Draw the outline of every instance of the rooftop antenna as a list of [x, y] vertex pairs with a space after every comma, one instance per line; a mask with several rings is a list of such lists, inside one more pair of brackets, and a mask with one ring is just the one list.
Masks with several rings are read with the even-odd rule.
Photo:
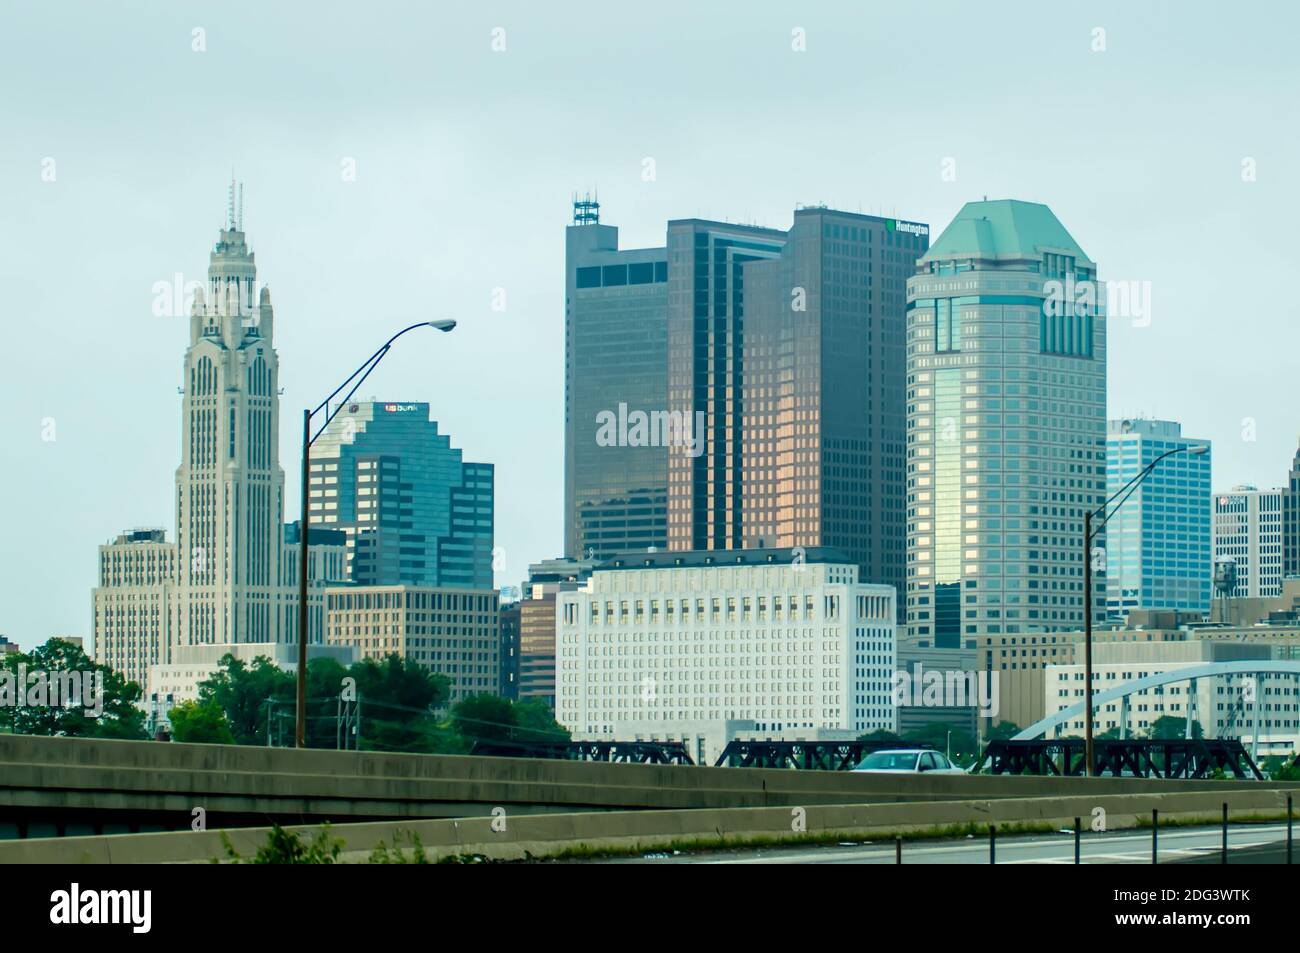
[[236, 200], [236, 190], [234, 172], [232, 167], [232, 176], [228, 192], [228, 203], [227, 226], [227, 230], [235, 228]]
[[573, 195], [573, 225], [599, 224], [599, 204], [597, 194], [589, 192], [580, 198], [576, 192]]
[[244, 184], [240, 182], [239, 188], [237, 230], [243, 232], [244, 185]]

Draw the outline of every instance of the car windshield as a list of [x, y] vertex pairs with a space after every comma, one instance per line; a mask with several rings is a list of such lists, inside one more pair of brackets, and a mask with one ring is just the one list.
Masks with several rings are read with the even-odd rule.
[[874, 752], [866, 757], [858, 766], [861, 769], [890, 770], [913, 770], [916, 765], [916, 752]]

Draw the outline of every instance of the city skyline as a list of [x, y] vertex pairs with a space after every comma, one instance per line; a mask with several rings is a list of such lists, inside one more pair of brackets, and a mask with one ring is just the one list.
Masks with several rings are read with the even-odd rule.
[[[88, 635], [96, 547], [130, 526], [174, 527], [170, 475], [175, 468], [176, 408], [168, 403], [188, 314], [155, 315], [156, 284], [202, 276], [200, 252], [221, 220], [231, 164], [248, 183], [248, 236], [275, 288], [284, 408], [295, 413], [408, 318], [456, 317], [462, 328], [435, 348], [419, 343], [395, 353], [368, 389], [381, 398], [424, 401], [469, 458], [497, 465], [497, 542], [506, 550], [496, 585], [518, 581], [531, 563], [563, 551], [562, 291], [557, 279], [571, 192], [594, 187], [631, 248], [662, 243], [662, 222], [694, 216], [786, 227], [797, 204], [900, 213], [941, 233], [964, 203], [984, 195], [1045, 201], [1113, 280], [1151, 283], [1151, 318], [1110, 318], [1107, 416], [1172, 418], [1215, 445], [1214, 487], [1284, 484], [1300, 427], [1285, 394], [1296, 361], [1286, 348], [1258, 348], [1258, 340], [1286, 340], [1289, 316], [1252, 276], [1279, 263], [1287, 224], [1277, 211], [1295, 203], [1296, 187], [1282, 172], [1296, 157], [1295, 130], [1263, 119], [1281, 109], [1282, 30], [1233, 44], [1239, 24], [1185, 20], [1183, 46], [1162, 45], [1158, 14], [1112, 8], [977, 33], [990, 51], [1020, 48], [1031, 63], [1067, 65], [1068, 80], [1043, 73], [1033, 95], [1078, 101], [1080, 86], [1110, 109], [1093, 137], [1067, 107], [1057, 134], [1048, 119], [1014, 118], [1015, 149], [989, 142], [987, 130], [1016, 117], [1024, 99], [995, 85], [996, 73], [955, 59], [942, 82], [918, 71], [914, 96], [962, 85], [996, 90], [975, 129], [956, 106], [925, 106], [926, 129], [908, 120], [914, 105], [861, 96], [877, 73], [844, 83], [853, 42], [898, 57], [883, 35], [908, 35], [890, 11], [875, 11], [843, 31], [816, 14], [759, 11], [733, 31], [711, 10], [681, 39], [688, 76], [663, 80], [662, 116], [615, 117], [599, 141], [556, 140], [553, 128], [569, 95], [584, 95], [583, 115], [602, 114], [642, 93], [641, 81], [615, 69], [630, 37], [577, 24], [613, 81], [596, 90], [551, 55], [559, 38], [530, 10], [503, 11], [506, 49], [491, 50], [493, 22], [461, 14], [438, 33], [449, 48], [446, 67], [483, 80], [486, 96], [512, 95], [509, 124], [479, 123], [478, 100], [441, 97], [410, 73], [345, 90], [324, 110], [313, 87], [271, 61], [285, 47], [300, 66], [346, 40], [322, 25], [296, 41], [288, 18], [238, 7], [193, 51], [194, 15], [166, 15], [128, 36], [96, 10], [55, 35], [49, 13], [21, 11], [29, 41], [0, 40], [16, 82], [31, 90], [14, 115], [15, 147], [0, 158], [17, 224], [1, 238], [30, 340], [9, 352], [15, 398], [3, 425], [14, 495], [34, 503], [15, 512], [10, 530], [31, 544], [6, 549], [0, 631], [27, 648], [60, 631]], [[687, 89], [707, 75], [693, 52], [737, 63], [760, 52], [777, 66], [750, 91], [764, 122], [743, 115], [724, 122], [722, 145], [697, 141], [683, 122]], [[973, 14], [951, 7], [952, 29], [932, 39], [940, 56], [980, 29]], [[72, 58], [83, 81], [98, 69], [95, 91], [42, 82], [43, 70]], [[882, 143], [842, 127], [847, 114], [908, 133]], [[381, 41], [413, 42], [364, 25], [355, 39], [373, 63]], [[1234, 98], [1232, 116], [1192, 110], [1198, 91]], [[112, 124], [72, 105], [78, 92], [115, 103]], [[536, 76], [545, 107], [533, 118], [521, 106], [524, 78]], [[144, 98], [129, 93], [160, 65], [174, 82]], [[1224, 68], [1197, 76], [1193, 58], [1211, 42]], [[405, 92], [380, 109], [395, 80], [426, 90], [428, 104]], [[298, 435], [288, 427], [278, 445], [281, 461], [296, 460]], [[299, 481], [286, 479], [284, 509], [296, 513]], [[1107, 49], [1091, 49], [1096, 24], [1107, 24]], [[807, 51], [791, 50], [793, 28], [807, 29]], [[254, 67], [237, 76], [228, 69], [235, 51]], [[151, 50], [150, 66], [133, 66], [132, 50]], [[314, 112], [296, 119], [291, 107], [310, 98]], [[1134, 83], [1146, 92], [1137, 104], [1121, 97]], [[1243, 180], [1245, 159], [1258, 162], [1256, 180]], [[1223, 332], [1248, 316], [1250, 334]], [[257, 145], [269, 138], [278, 145], [272, 160]], [[955, 159], [955, 179], [943, 179], [946, 158]], [[398, 121], [414, 102], [416, 123]], [[195, 135], [218, 128], [225, 142]]]

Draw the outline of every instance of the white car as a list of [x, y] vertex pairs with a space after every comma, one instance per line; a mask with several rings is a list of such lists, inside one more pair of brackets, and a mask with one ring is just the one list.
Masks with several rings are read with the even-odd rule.
[[930, 749], [913, 749], [880, 750], [870, 753], [853, 770], [857, 772], [874, 773], [912, 773], [965, 774], [966, 772], [952, 763], [940, 752]]

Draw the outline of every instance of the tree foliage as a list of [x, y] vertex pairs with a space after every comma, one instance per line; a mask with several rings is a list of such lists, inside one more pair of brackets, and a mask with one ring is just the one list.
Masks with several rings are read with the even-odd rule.
[[[16, 687], [20, 674], [27, 680], [25, 691], [33, 687], [38, 672], [48, 680], [62, 673], [91, 673], [91, 697], [82, 697], [78, 705], [50, 705], [48, 697], [30, 696], [19, 706], [16, 697], [0, 705], [0, 729], [20, 734], [129, 739], [147, 738], [144, 711], [137, 706], [143, 694], [139, 684], [127, 680], [116, 671], [89, 658], [80, 645], [56, 637], [28, 653], [10, 653], [0, 657], [0, 692]], [[102, 712], [96, 713], [102, 700]]]
[[897, 745], [901, 746], [906, 744], [905, 740], [900, 734], [883, 729], [876, 729], [858, 737], [857, 741], [877, 743], [885, 745]]
[[513, 740], [513, 728], [517, 725], [517, 715], [510, 700], [500, 696], [485, 693], [471, 695], [461, 700], [453, 708], [451, 714], [451, 727], [459, 735], [468, 739], [497, 742]]
[[516, 737], [524, 741], [533, 741], [549, 743], [568, 743], [571, 739], [571, 732], [556, 721], [550, 707], [540, 699], [532, 699], [527, 701], [514, 703], [517, 724]]
[[[1187, 722], [1186, 718], [1176, 716], [1166, 715], [1158, 718], [1150, 725], [1147, 735], [1150, 739], [1165, 740], [1176, 740], [1185, 738]], [[1192, 737], [1198, 739], [1203, 737], [1202, 726], [1198, 720], [1192, 720]]]
[[564, 743], [571, 739], [571, 733], [556, 721], [550, 708], [539, 698], [518, 703], [496, 695], [483, 693], [467, 696], [451, 709], [450, 727], [471, 749], [475, 741], [515, 743], [520, 745]]
[[171, 708], [168, 715], [172, 730], [171, 734], [173, 741], [190, 743], [233, 744], [234, 739], [225, 711], [211, 698], [204, 701], [185, 701]]
[[1020, 726], [1010, 721], [1003, 720], [992, 726], [987, 736], [988, 740], [1008, 740], [1012, 738], [1021, 730]]
[[[324, 657], [311, 660], [307, 668], [306, 741], [308, 747], [333, 748], [338, 744], [344, 697], [350, 702], [354, 718], [360, 704], [361, 749], [430, 752], [460, 749], [448, 730], [440, 725], [436, 710], [445, 707], [451, 690], [448, 677], [430, 671], [412, 661], [393, 654], [379, 660], [365, 659], [346, 668], [333, 658]], [[247, 663], [229, 654], [220, 660], [218, 671], [199, 684], [199, 701], [224, 711], [234, 744], [266, 745], [268, 730], [273, 745], [292, 744], [296, 711], [296, 675], [279, 667], [267, 657], [258, 657]]]
[[235, 743], [249, 745], [267, 745], [268, 715], [274, 716], [275, 702], [293, 704], [295, 693], [294, 675], [282, 669], [269, 658], [260, 655], [247, 663], [231, 654], [226, 654], [219, 662], [218, 671], [198, 684], [200, 703], [213, 703], [224, 711]]

